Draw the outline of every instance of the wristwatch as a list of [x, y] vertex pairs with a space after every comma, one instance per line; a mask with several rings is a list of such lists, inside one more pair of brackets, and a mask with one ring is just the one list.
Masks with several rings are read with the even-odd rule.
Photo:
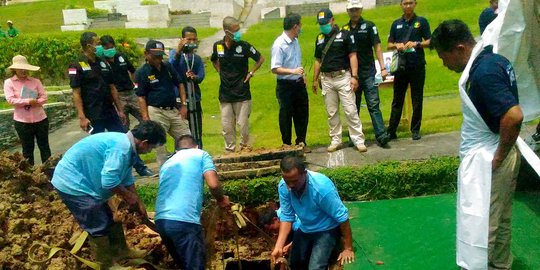
[[416, 43], [416, 47], [421, 47], [421, 45], [422, 45], [420, 41], [417, 41]]
[[358, 82], [359, 79], [357, 75], [352, 75], [351, 77], [356, 79]]
[[254, 72], [250, 71], [249, 73], [252, 78], [254, 76]]
[[183, 106], [187, 106], [187, 101], [183, 101], [182, 104]]

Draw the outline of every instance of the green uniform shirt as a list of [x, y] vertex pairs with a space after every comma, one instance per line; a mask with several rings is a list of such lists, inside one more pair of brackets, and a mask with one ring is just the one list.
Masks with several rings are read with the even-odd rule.
[[13, 27], [11, 28], [9, 28], [7, 32], [8, 36], [10, 37], [14, 37], [18, 36], [20, 32], [15, 28]]

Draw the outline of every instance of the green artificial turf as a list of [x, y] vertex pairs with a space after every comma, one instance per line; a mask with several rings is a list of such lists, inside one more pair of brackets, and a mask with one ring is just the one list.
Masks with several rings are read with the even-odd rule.
[[[345, 266], [347, 270], [367, 270], [371, 269], [392, 270], [433, 270], [453, 270], [457, 269], [455, 262], [456, 200], [455, 193], [434, 196], [367, 202], [350, 202], [346, 204], [349, 210], [351, 226], [355, 243], [356, 263]], [[540, 202], [540, 193], [528, 194], [520, 193], [515, 196], [513, 211], [513, 233], [512, 250], [514, 257], [513, 270], [535, 270], [540, 269]]]

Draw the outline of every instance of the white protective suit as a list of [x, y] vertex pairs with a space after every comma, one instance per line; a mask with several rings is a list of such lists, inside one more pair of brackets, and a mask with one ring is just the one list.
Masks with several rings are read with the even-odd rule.
[[[476, 109], [465, 91], [470, 69], [473, 61], [486, 46], [493, 45], [493, 51], [507, 57], [514, 67], [518, 85], [519, 101], [526, 121], [532, 120], [540, 116], [540, 94], [538, 86], [540, 79], [540, 33], [538, 24], [540, 20], [540, 1], [516, 0], [499, 0], [499, 15], [486, 29], [473, 51], [468, 63], [459, 81], [459, 91], [462, 101], [463, 121], [461, 133], [462, 139], [460, 149], [461, 162], [458, 173], [457, 218], [457, 256], [456, 261], [458, 265], [469, 270], [481, 270], [488, 269], [488, 241], [491, 183], [492, 172], [491, 163], [499, 142], [499, 135], [492, 133]], [[533, 168], [540, 174], [540, 160], [522, 139], [518, 136], [517, 145], [521, 153]]]

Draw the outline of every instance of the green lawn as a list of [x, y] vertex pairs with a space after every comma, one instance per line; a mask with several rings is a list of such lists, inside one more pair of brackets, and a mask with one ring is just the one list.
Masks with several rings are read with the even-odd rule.
[[[282, 21], [278, 20], [252, 25], [244, 35], [243, 39], [253, 44], [267, 60], [252, 80], [252, 95], [253, 109], [250, 118], [250, 126], [251, 141], [256, 148], [273, 148], [281, 145], [278, 123], [278, 106], [275, 96], [275, 77], [270, 71], [270, 51], [273, 40], [282, 33]], [[422, 133], [426, 134], [458, 130], [461, 122], [461, 110], [457, 87], [459, 75], [444, 68], [436, 53], [426, 50], [427, 72], [424, 92], [426, 97], [424, 103]], [[49, 1], [3, 7], [0, 20], [13, 19], [22, 32], [34, 35], [60, 35], [59, 27], [62, 22], [61, 9], [68, 4], [91, 7], [91, 0], [63, 0], [61, 1]], [[223, 153], [223, 141], [221, 130], [218, 97], [219, 78], [208, 59], [206, 63], [207, 76], [202, 85], [203, 95], [203, 138], [205, 149], [214, 155]], [[431, 25], [431, 31], [444, 19], [458, 18], [466, 22], [474, 33], [478, 33], [477, 19], [479, 14], [487, 4], [483, 1], [473, 0], [432, 0], [418, 2], [416, 13], [427, 18]], [[327, 122], [322, 97], [311, 93], [311, 83], [307, 83], [310, 102], [310, 122], [308, 128], [307, 143], [312, 146], [323, 146], [329, 143]], [[314, 16], [303, 17], [303, 33], [300, 38], [303, 56], [303, 63], [308, 75], [308, 82], [312, 81], [314, 41], [319, 31]], [[402, 14], [400, 6], [394, 5], [364, 11], [364, 18], [375, 22], [378, 26], [383, 48], [385, 48], [390, 24]], [[96, 30], [100, 34], [111, 33], [115, 34], [122, 33], [132, 37], [140, 37], [147, 36], [157, 38], [178, 36], [178, 29], [115, 29], [113, 30]], [[392, 94], [392, 88], [380, 89], [382, 117], [387, 121], [389, 117]], [[371, 122], [367, 111], [364, 106], [361, 110], [361, 118], [368, 141], [374, 139]], [[343, 25], [349, 20], [346, 14], [335, 14], [337, 25]], [[401, 137], [409, 137], [408, 127], [403, 123], [397, 133]], [[201, 29], [199, 33], [201, 39], [214, 33], [215, 29]], [[41, 20], [33, 20], [29, 17], [39, 11]], [[149, 155], [144, 159], [152, 159], [154, 155]], [[80, 33], [70, 33], [75, 36]]]
[[[63, 23], [62, 9], [69, 5], [73, 5], [81, 7], [93, 8], [93, 0], [50, 0], [41, 2], [16, 4], [0, 7], [0, 24], [5, 31], [7, 27], [4, 21], [13, 20], [15, 27], [20, 30], [22, 34], [34, 36], [41, 36], [45, 34], [53, 37], [59, 35], [72, 35], [78, 38], [81, 32], [72, 32], [62, 33], [60, 27]], [[119, 36], [123, 35], [135, 38], [139, 37], [160, 38], [171, 38], [180, 36], [180, 29], [170, 28], [155, 28], [153, 29], [98, 29], [92, 30], [100, 35], [109, 34], [115, 36]], [[201, 39], [214, 33], [217, 30], [213, 28], [202, 28], [197, 31]], [[34, 14], [40, 14], [37, 20]]]
[[[274, 39], [281, 34], [282, 22], [278, 20], [258, 24], [250, 27], [247, 32], [243, 35], [243, 39], [253, 44], [265, 57], [266, 61], [252, 80], [251, 85], [253, 108], [250, 120], [252, 141], [255, 147], [271, 148], [280, 146], [281, 142], [278, 123], [278, 105], [275, 96], [275, 77], [270, 71], [270, 50]], [[458, 130], [461, 123], [461, 110], [457, 87], [459, 75], [444, 68], [436, 53], [426, 50], [427, 72], [426, 78], [424, 110], [422, 133], [426, 134], [449, 131]], [[329, 143], [327, 122], [322, 97], [311, 93], [312, 70], [315, 38], [318, 33], [318, 27], [315, 22], [315, 16], [303, 18], [303, 33], [300, 38], [304, 66], [308, 75], [308, 88], [310, 103], [310, 116], [308, 130], [307, 143], [312, 146], [317, 145], [325, 145]], [[431, 24], [432, 31], [443, 19], [460, 18], [469, 24], [473, 33], [478, 32], [477, 17], [486, 4], [482, 1], [470, 0], [461, 1], [443, 0], [436, 1], [419, 1], [417, 8], [417, 14], [426, 17]], [[215, 154], [223, 154], [223, 139], [221, 133], [219, 110], [219, 104], [217, 99], [219, 79], [210, 62], [207, 62], [207, 78], [202, 85], [203, 95], [203, 108], [204, 112], [203, 139], [206, 149]], [[379, 29], [383, 47], [386, 48], [386, 41], [390, 26], [393, 20], [400, 16], [401, 10], [399, 6], [389, 6], [363, 12], [364, 18], [374, 21]], [[392, 89], [381, 89], [381, 108], [385, 122], [389, 118], [392, 96]], [[374, 138], [370, 119], [367, 111], [364, 107], [361, 111], [361, 119], [364, 125], [364, 132], [370, 141]], [[349, 20], [346, 14], [338, 14], [335, 21], [341, 26]], [[398, 131], [398, 136], [409, 137], [408, 126], [402, 125]]]

